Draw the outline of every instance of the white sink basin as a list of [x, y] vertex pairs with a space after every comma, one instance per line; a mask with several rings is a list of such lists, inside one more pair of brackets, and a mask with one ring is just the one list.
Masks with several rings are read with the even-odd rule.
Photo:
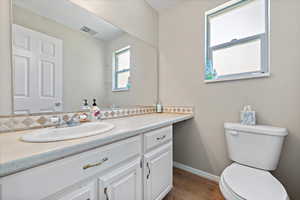
[[43, 142], [50, 142], [66, 140], [78, 138], [87, 137], [97, 135], [109, 131], [114, 128], [114, 125], [109, 123], [103, 122], [95, 122], [91, 123], [85, 123], [78, 126], [73, 127], [55, 128], [47, 128], [34, 131], [31, 133], [26, 134], [21, 137], [21, 140], [28, 142], [42, 143]]

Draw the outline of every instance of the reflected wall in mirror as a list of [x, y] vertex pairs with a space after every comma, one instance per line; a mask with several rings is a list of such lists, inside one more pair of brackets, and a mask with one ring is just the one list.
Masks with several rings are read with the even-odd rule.
[[131, 35], [67, 0], [12, 0], [13, 19], [12, 24], [12, 33], [13, 93], [13, 103], [12, 114], [26, 114], [50, 112], [68, 112], [80, 110], [84, 98], [88, 99], [90, 104], [95, 97], [99, 107], [143, 105], [151, 105], [156, 103], [157, 91], [157, 52], [156, 48]]

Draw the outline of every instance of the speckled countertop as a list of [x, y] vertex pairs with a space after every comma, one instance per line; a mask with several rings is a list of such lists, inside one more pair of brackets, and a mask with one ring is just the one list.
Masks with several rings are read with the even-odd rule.
[[65, 141], [44, 143], [28, 143], [20, 141], [20, 137], [24, 134], [31, 132], [30, 130], [25, 131], [4, 133], [0, 134], [0, 177], [6, 176], [14, 173], [40, 165], [78, 153], [85, 151], [119, 140], [141, 134], [148, 131], [192, 118], [193, 114], [149, 114], [131, 117], [107, 120], [104, 121], [114, 124], [115, 128], [108, 132], [95, 136]]

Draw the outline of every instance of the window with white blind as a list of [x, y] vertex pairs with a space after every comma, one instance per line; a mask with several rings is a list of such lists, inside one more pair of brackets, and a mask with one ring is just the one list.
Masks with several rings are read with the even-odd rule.
[[233, 0], [222, 5], [210, 11], [206, 12], [206, 39], [205, 72], [205, 81], [210, 82], [248, 78], [269, 76], [269, 0]]
[[121, 91], [128, 90], [130, 87], [130, 46], [123, 48], [118, 50], [114, 52], [113, 57], [113, 91]]

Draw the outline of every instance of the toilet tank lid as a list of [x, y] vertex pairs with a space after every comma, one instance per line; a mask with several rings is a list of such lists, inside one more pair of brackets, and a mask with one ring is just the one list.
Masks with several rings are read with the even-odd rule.
[[271, 126], [257, 125], [245, 125], [238, 123], [224, 123], [224, 128], [228, 130], [232, 130], [239, 131], [247, 132], [259, 134], [269, 135], [276, 136], [287, 136], [288, 134], [288, 132], [286, 128], [275, 127]]

